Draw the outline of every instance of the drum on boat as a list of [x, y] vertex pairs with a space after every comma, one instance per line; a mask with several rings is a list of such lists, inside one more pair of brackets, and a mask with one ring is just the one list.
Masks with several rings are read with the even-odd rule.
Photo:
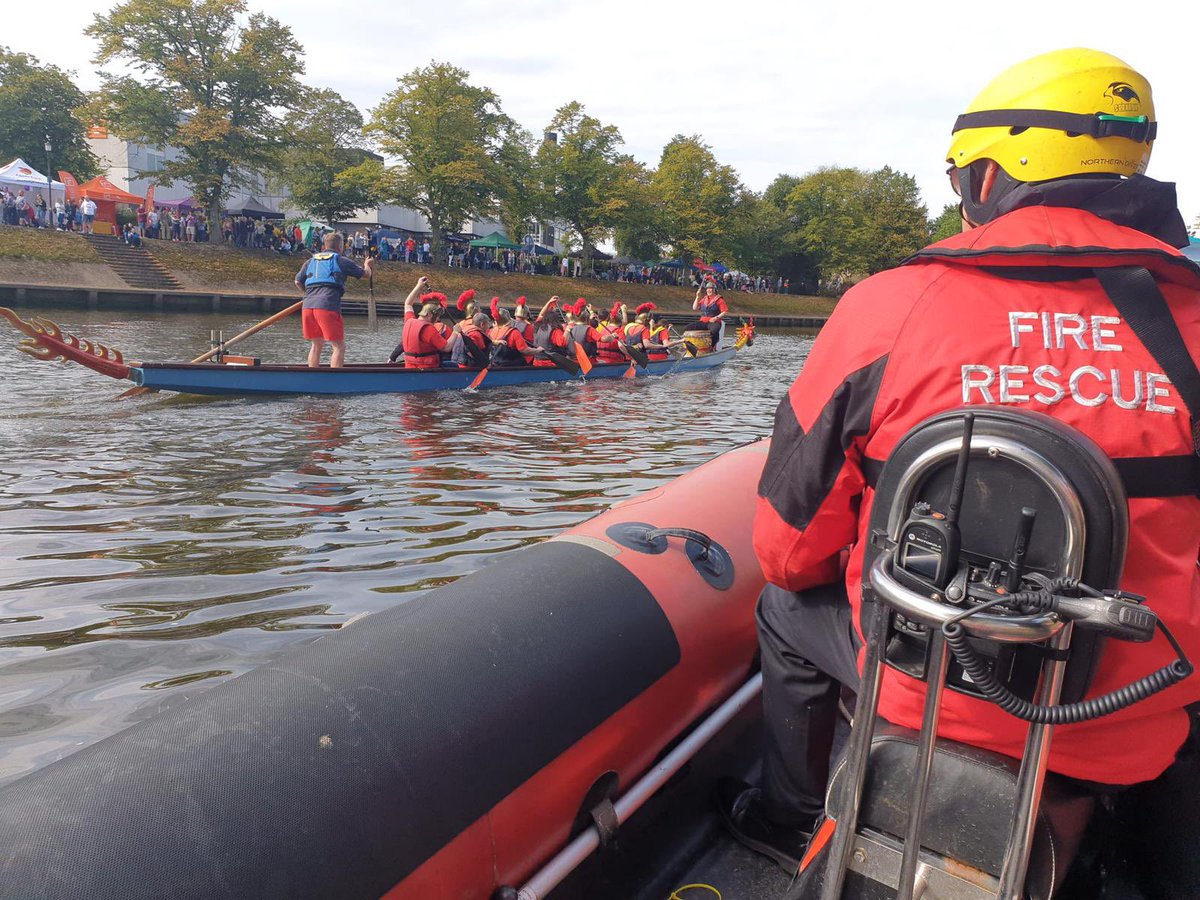
[[706, 329], [690, 330], [682, 332], [682, 339], [692, 344], [698, 354], [710, 353], [713, 349], [712, 342], [712, 335], [710, 331]]

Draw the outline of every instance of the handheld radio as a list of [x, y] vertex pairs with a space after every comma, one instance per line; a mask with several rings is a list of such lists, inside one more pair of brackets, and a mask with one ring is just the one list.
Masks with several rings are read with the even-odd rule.
[[958, 522], [964, 491], [974, 423], [974, 413], [966, 413], [963, 418], [963, 438], [959, 452], [947, 510], [943, 512], [922, 501], [915, 504], [901, 530], [896, 555], [895, 578], [907, 587], [925, 593], [932, 591], [941, 592], [955, 574], [959, 561], [961, 538]]

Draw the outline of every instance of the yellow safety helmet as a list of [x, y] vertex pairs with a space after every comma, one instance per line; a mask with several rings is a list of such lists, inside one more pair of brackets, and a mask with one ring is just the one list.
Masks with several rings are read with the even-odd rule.
[[1117, 57], [1095, 50], [1075, 48], [1050, 52], [1016, 64], [995, 78], [972, 102], [956, 122], [946, 161], [961, 169], [980, 159], [994, 160], [1014, 181], [1035, 182], [1082, 174], [1104, 173], [1126, 176], [1145, 172], [1157, 128], [1150, 85], [1145, 78]]

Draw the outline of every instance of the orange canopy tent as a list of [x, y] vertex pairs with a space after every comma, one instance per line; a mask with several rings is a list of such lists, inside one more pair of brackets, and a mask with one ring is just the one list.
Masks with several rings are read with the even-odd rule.
[[101, 223], [108, 223], [108, 233], [116, 234], [116, 205], [120, 203], [140, 206], [144, 204], [145, 198], [130, 193], [121, 189], [103, 176], [98, 176], [79, 187], [79, 193], [95, 202], [97, 207], [95, 219], [97, 233], [104, 233]]

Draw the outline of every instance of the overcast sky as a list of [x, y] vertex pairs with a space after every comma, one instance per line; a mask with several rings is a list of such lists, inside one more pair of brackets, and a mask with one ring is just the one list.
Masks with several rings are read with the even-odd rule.
[[[469, 69], [473, 82], [496, 90], [507, 112], [537, 135], [560, 104], [577, 99], [596, 117], [619, 127], [633, 156], [654, 166], [665, 143], [676, 133], [701, 133], [721, 161], [734, 166], [747, 186], [760, 191], [780, 172], [801, 175], [826, 164], [872, 168], [888, 165], [915, 176], [931, 214], [954, 200], [944, 174], [950, 128], [956, 116], [992, 76], [1016, 61], [1060, 47], [1087, 46], [1113, 53], [1137, 68], [1152, 82], [1160, 129], [1148, 175], [1179, 184], [1180, 206], [1189, 226], [1200, 216], [1200, 119], [1193, 81], [1198, 33], [1183, 2], [1028, 2], [1024, 3], [880, 2], [823, 3], [728, 0], [720, 3], [611, 0], [603, 4], [550, 0], [452, 0], [338, 4], [305, 0], [250, 2], [251, 8], [269, 12], [291, 28], [306, 50], [306, 83], [335, 89], [367, 114], [403, 73], [434, 59]], [[102, 3], [55, 0], [44, 25], [29, 14], [0, 34], [0, 43], [75, 71], [83, 88], [95, 88], [94, 43], [81, 33]]]

